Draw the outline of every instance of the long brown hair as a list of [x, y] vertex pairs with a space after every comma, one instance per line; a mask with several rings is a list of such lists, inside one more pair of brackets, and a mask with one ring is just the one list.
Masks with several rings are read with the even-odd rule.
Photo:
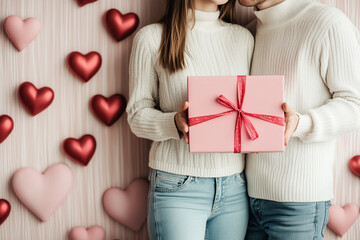
[[[195, 16], [194, 7], [194, 0], [167, 0], [166, 12], [159, 22], [163, 25], [163, 29], [160, 48], [159, 50], [160, 54], [160, 62], [164, 68], [168, 70], [171, 73], [181, 70], [185, 67], [185, 52], [186, 40], [188, 25], [188, 10], [192, 9], [192, 20]], [[219, 19], [226, 22], [233, 23], [235, 18], [235, 8], [236, 0], [229, 0], [226, 4], [219, 6], [220, 15]]]

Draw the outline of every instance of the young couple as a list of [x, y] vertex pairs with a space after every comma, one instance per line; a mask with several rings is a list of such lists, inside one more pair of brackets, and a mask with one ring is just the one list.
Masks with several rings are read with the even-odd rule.
[[[146, 26], [138, 32], [134, 40], [130, 63], [130, 97], [127, 109], [129, 125], [136, 136], [153, 140], [149, 158], [151, 184], [148, 202], [148, 228], [151, 239], [178, 240], [200, 240], [265, 239], [292, 240], [322, 239], [328, 219], [329, 200], [333, 197], [332, 171], [337, 137], [360, 126], [360, 52], [358, 32], [348, 19], [339, 10], [308, 0], [238, 0], [243, 6], [253, 6], [256, 19], [256, 41], [248, 30], [233, 23], [236, 0], [168, 0], [165, 14], [159, 23]], [[187, 76], [223, 76], [250, 75], [285, 75], [284, 93], [286, 102], [283, 106], [286, 118], [285, 137], [285, 151], [280, 153], [246, 154], [246, 170], [244, 154], [189, 153], [188, 147], [187, 102]]]

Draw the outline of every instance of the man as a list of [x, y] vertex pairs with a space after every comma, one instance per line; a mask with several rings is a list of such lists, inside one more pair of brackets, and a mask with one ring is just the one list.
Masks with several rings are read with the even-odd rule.
[[333, 197], [333, 164], [335, 156], [336, 137], [360, 127], [360, 52], [358, 31], [342, 12], [334, 8], [309, 0], [239, 0], [240, 4], [246, 6], [254, 6], [257, 20], [255, 42], [251, 73], [253, 75], [285, 75], [284, 93], [286, 102], [283, 106], [286, 115], [285, 152], [279, 153], [247, 154], [246, 171], [250, 201], [250, 217], [246, 239], [260, 240], [265, 239], [322, 239], [328, 219], [329, 200]]

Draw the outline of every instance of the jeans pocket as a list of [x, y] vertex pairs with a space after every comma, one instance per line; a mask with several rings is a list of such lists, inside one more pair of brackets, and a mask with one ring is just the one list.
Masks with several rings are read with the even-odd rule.
[[324, 233], [329, 219], [329, 209], [331, 205], [331, 202], [330, 201], [326, 201], [325, 204], [325, 214], [324, 221], [321, 232], [322, 237], [324, 237]]
[[243, 172], [239, 173], [235, 175], [236, 179], [240, 184], [245, 184], [246, 182], [246, 178], [244, 170]]
[[189, 176], [174, 174], [156, 170], [155, 173], [155, 182], [154, 187], [155, 185], [155, 191], [160, 192], [174, 192], [184, 188], [186, 186], [190, 183], [193, 178], [193, 177]]

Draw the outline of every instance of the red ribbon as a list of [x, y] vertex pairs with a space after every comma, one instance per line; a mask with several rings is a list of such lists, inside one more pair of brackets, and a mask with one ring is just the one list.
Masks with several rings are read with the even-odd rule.
[[241, 152], [241, 139], [242, 121], [249, 136], [253, 141], [258, 138], [258, 134], [255, 128], [248, 117], [249, 116], [257, 118], [277, 125], [284, 126], [284, 118], [270, 115], [257, 114], [245, 112], [242, 109], [246, 86], [246, 76], [237, 76], [237, 96], [238, 106], [237, 106], [224, 96], [220, 95], [217, 99], [219, 103], [233, 110], [231, 110], [217, 114], [209, 115], [205, 116], [193, 117], [189, 119], [189, 126], [193, 126], [216, 118], [237, 112], [237, 117], [235, 129], [234, 142], [234, 152]]

